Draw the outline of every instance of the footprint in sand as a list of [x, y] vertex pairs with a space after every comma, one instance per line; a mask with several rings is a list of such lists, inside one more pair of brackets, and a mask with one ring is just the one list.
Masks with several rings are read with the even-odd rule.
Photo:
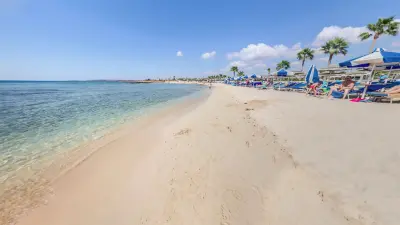
[[174, 136], [188, 135], [191, 131], [191, 129], [185, 128], [187, 129], [183, 129], [179, 131], [179, 132], [174, 134]]
[[227, 129], [230, 131], [228, 132], [232, 132], [232, 128], [229, 126], [227, 126]]

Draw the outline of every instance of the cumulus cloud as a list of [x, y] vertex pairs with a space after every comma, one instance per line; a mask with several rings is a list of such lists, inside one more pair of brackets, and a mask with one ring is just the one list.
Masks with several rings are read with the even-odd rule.
[[178, 51], [176, 54], [176, 56], [180, 57], [184, 56], [183, 55], [182, 51]]
[[212, 58], [216, 55], [216, 51], [211, 51], [213, 52], [207, 52], [202, 54], [201, 57], [204, 59], [208, 59]]
[[314, 56], [324, 55], [325, 54], [322, 50], [322, 49], [318, 47], [319, 48], [312, 48], [310, 49], [314, 50]]
[[220, 70], [223, 73], [229, 72], [232, 66], [236, 66], [240, 69], [238, 70], [244, 70], [249, 68], [247, 67], [251, 66], [246, 62], [238, 60], [239, 61], [233, 61], [229, 62], [229, 64], [225, 67]]
[[256, 64], [252, 67], [259, 68], [265, 68], [268, 66], [266, 64], [262, 63], [258, 63]]
[[271, 46], [263, 43], [259, 43], [257, 44], [251, 44], [237, 52], [228, 53], [226, 57], [230, 60], [235, 59], [239, 59], [243, 61], [247, 61], [262, 60], [267, 58], [286, 57], [295, 57], [296, 53], [301, 49], [301, 44], [299, 43], [296, 44], [291, 47], [288, 47], [284, 45], [279, 45]]
[[238, 66], [236, 67], [242, 68], [248, 66], [248, 63], [247, 63], [243, 61], [234, 61], [230, 62], [228, 66], [229, 68], [233, 66]]
[[313, 41], [313, 46], [319, 47], [325, 43], [327, 41], [332, 39], [336, 37], [340, 37], [345, 39], [346, 40], [351, 43], [359, 43], [361, 40], [357, 37], [363, 32], [364, 32], [368, 31], [366, 27], [342, 27], [344, 28], [337, 26], [331, 26], [327, 27], [324, 27], [320, 33], [317, 36], [314, 42]]

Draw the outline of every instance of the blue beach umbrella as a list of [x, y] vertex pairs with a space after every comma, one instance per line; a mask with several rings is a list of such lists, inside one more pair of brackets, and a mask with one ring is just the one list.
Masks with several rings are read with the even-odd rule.
[[376, 48], [372, 53], [358, 57], [339, 63], [340, 68], [341, 67], [355, 68], [364, 67], [368, 67], [382, 65], [387, 65], [396, 64], [400, 62], [400, 53], [394, 52], [389, 52], [385, 50], [382, 48]]
[[253, 78], [253, 79], [258, 77], [255, 75], [257, 74], [253, 74], [252, 76], [251, 74], [251, 78]]
[[248, 77], [249, 76], [245, 75], [241, 78], [246, 79], [248, 79]]
[[[376, 66], [386, 66], [395, 65], [399, 63], [400, 61], [400, 53], [394, 52], [389, 52], [385, 50], [382, 48], [376, 48], [372, 53], [358, 57], [339, 63], [339, 66], [342, 67], [354, 68], [361, 67], [372, 67], [371, 72], [369, 76], [369, 80], [372, 80], [372, 76], [373, 72], [374, 71]], [[364, 92], [363, 93], [362, 98], [364, 98], [366, 93], [367, 88], [364, 88]]]
[[282, 70], [277, 71], [276, 75], [277, 73], [277, 76], [281, 76], [284, 77], [288, 75], [288, 72], [284, 69], [280, 69]]
[[308, 71], [306, 75], [305, 80], [307, 84], [310, 83], [315, 83], [319, 82], [319, 73], [316, 67], [314, 66], [316, 65], [312, 65]]

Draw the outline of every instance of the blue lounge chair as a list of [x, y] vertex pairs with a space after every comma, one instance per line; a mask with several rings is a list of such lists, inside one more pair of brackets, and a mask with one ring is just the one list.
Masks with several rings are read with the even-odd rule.
[[287, 90], [294, 86], [298, 84], [299, 83], [293, 82], [291, 83], [289, 83], [289, 84], [285, 86], [280, 88], [280, 90]]
[[[387, 88], [387, 85], [385, 84], [372, 84], [368, 86], [366, 92], [376, 92], [385, 88]], [[346, 97], [349, 99], [351, 97], [357, 97], [361, 95], [364, 91], [365, 87], [363, 87], [357, 90], [351, 90]], [[333, 91], [332, 93], [332, 97], [337, 98], [343, 98], [344, 93], [342, 92], [337, 91]]]
[[273, 88], [276, 89], [282, 88], [286, 86], [284, 83], [280, 82], [280, 83], [275, 84], [274, 83]]
[[291, 87], [290, 89], [293, 91], [302, 91], [306, 89], [307, 85], [306, 83], [297, 83], [297, 84]]

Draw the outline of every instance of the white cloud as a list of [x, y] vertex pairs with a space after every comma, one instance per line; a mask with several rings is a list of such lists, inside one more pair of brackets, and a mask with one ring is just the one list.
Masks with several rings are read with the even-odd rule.
[[224, 73], [229, 72], [232, 66], [237, 66], [239, 70], [243, 70], [247, 69], [250, 65], [247, 63], [243, 61], [233, 61], [231, 62], [225, 67], [220, 70], [220, 71]]
[[313, 41], [313, 46], [314, 46], [318, 47], [322, 45], [327, 41], [332, 39], [336, 37], [340, 37], [346, 39], [348, 42], [353, 43], [359, 43], [361, 40], [357, 37], [363, 32], [364, 32], [368, 31], [366, 27], [344, 27], [344, 28], [337, 26], [330, 26], [328, 27], [324, 27], [320, 33], [317, 36], [314, 42]]
[[184, 56], [183, 55], [182, 51], [178, 51], [176, 54], [176, 56], [180, 57]]
[[398, 42], [392, 42], [392, 46], [396, 47], [400, 47], [400, 41]]
[[208, 59], [212, 58], [216, 55], [216, 51], [211, 51], [213, 52], [207, 52], [201, 55], [202, 58], [204, 59]]
[[323, 55], [325, 54], [322, 50], [321, 48], [312, 48], [310, 49], [314, 50], [314, 56]]
[[243, 48], [238, 52], [228, 53], [227, 56], [229, 60], [235, 59], [239, 59], [243, 61], [247, 61], [262, 60], [267, 58], [288, 57], [295, 57], [296, 53], [301, 49], [301, 44], [299, 43], [296, 44], [291, 47], [290, 48], [284, 45], [277, 45], [273, 46], [267, 45], [263, 43], [258, 43], [260, 44], [251, 44], [244, 48]]
[[290, 64], [291, 66], [296, 65], [300, 65], [300, 61], [292, 61], [294, 62], [290, 62]]
[[230, 67], [235, 66], [239, 67], [239, 69], [248, 66], [248, 63], [247, 63], [243, 61], [232, 61], [234, 62], [230, 62], [228, 66], [230, 70]]
[[318, 60], [328, 62], [329, 58], [327, 57], [320, 57], [322, 58], [318, 58]]
[[254, 65], [253, 66], [253, 67], [258, 68], [265, 68], [268, 66], [266, 64], [262, 63], [258, 63]]

